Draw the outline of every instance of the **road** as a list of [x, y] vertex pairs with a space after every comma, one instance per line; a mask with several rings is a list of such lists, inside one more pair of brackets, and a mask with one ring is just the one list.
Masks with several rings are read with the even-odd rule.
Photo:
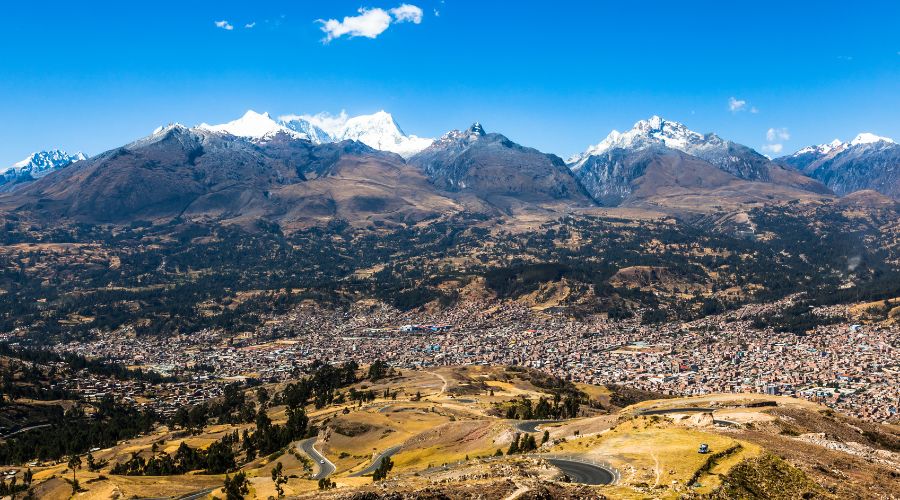
[[614, 476], [612, 472], [600, 466], [571, 460], [556, 458], [546, 458], [548, 462], [561, 470], [568, 476], [572, 482], [593, 485], [605, 485], [613, 482]]
[[2, 436], [0, 438], [5, 439], [18, 434], [26, 432], [32, 430], [42, 428], [49, 427], [53, 424], [42, 424], [38, 425], [35, 425], [23, 428]]
[[[318, 438], [314, 437], [299, 442], [298, 447], [300, 450], [312, 459], [318, 471], [310, 478], [314, 480], [322, 479], [332, 474], [336, 471], [336, 466], [323, 455], [316, 450], [314, 446], [317, 439]], [[324, 460], [324, 464], [320, 462]]]
[[362, 470], [352, 474], [350, 474], [350, 477], [358, 477], [373, 474], [374, 472], [379, 466], [383, 458], [392, 456], [400, 450], [401, 446], [397, 445], [386, 449], [377, 455], [375, 457], [372, 461], [369, 466]]
[[211, 493], [218, 488], [207, 488], [207, 489], [196, 491], [198, 492], [191, 493], [178, 497], [177, 496], [177, 500], [198, 500], [207, 496]]
[[443, 376], [435, 372], [430, 372], [430, 371], [426, 373], [428, 373], [433, 375], [439, 378], [442, 382], [442, 386], [438, 395], [439, 396], [443, 395], [445, 393], [448, 386], [448, 382], [446, 378]]
[[541, 425], [550, 423], [561, 422], [561, 420], [526, 420], [522, 421], [516, 422], [513, 426], [516, 431], [529, 434], [538, 432], [537, 427]]

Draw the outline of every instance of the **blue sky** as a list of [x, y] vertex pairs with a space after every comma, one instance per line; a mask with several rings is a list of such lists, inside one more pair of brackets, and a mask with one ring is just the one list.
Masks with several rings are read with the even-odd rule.
[[[837, 137], [846, 140], [865, 130], [900, 140], [900, 2], [573, 2], [511, 2], [407, 0], [422, 10], [421, 22], [401, 22], [389, 11], [403, 3], [379, 0], [254, 2], [155, 1], [151, 2], [7, 2], [0, 9], [0, 165], [8, 165], [35, 150], [57, 147], [95, 154], [150, 133], [158, 125], [176, 121], [190, 125], [223, 122], [237, 117], [249, 108], [274, 114], [331, 112], [370, 113], [385, 108], [408, 133], [433, 137], [476, 120], [520, 143], [565, 156], [601, 140], [612, 128], [625, 129], [654, 113], [762, 150], [769, 128], [788, 131], [773, 138], [787, 152]], [[383, 9], [391, 24], [374, 38], [339, 36], [325, 44], [322, 20], [356, 16], [360, 7]], [[740, 110], [729, 110], [730, 98], [745, 102]], [[225, 20], [232, 30], [215, 26]]]

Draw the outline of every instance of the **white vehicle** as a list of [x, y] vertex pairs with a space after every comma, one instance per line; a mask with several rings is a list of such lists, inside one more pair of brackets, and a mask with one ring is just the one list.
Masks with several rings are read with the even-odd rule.
[[323, 459], [318, 463], [323, 464], [325, 464], [325, 460]]

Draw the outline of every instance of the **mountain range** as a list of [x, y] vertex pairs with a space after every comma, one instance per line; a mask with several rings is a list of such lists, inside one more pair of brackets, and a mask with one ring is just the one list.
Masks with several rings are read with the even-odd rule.
[[612, 131], [604, 140], [567, 160], [518, 144], [475, 123], [465, 131], [454, 130], [435, 140], [406, 135], [386, 111], [364, 116], [290, 115], [275, 119], [268, 114], [249, 111], [239, 119], [219, 125], [204, 124], [191, 128], [176, 124], [158, 128], [150, 136], [90, 158], [56, 151], [34, 155], [6, 172], [7, 194], [0, 196], [0, 211], [24, 210], [42, 217], [60, 217], [93, 222], [117, 222], [185, 216], [237, 221], [267, 218], [285, 225], [318, 223], [336, 218], [361, 223], [414, 221], [450, 212], [465, 211], [494, 214], [528, 211], [566, 211], [605, 207], [636, 207], [674, 214], [740, 210], [771, 203], [825, 200], [865, 188], [898, 199], [898, 147], [892, 140], [863, 133], [851, 142], [805, 148], [791, 156], [771, 160], [746, 146], [709, 134], [696, 133], [682, 124], [654, 116], [625, 132]]
[[52, 172], [65, 167], [75, 162], [85, 160], [86, 156], [81, 153], [70, 154], [60, 150], [56, 149], [33, 153], [23, 160], [4, 170], [0, 171], [0, 192], [10, 190], [38, 179]]
[[843, 142], [837, 139], [827, 144], [806, 147], [789, 156], [778, 158], [777, 162], [795, 169], [812, 178], [819, 180], [835, 193], [842, 196], [860, 190], [873, 190], [895, 199], [900, 199], [900, 146], [891, 139], [868, 133], [861, 133], [849, 142]]
[[322, 114], [318, 115], [286, 115], [276, 120], [270, 117], [268, 113], [258, 113], [249, 109], [241, 118], [224, 124], [216, 125], [201, 124], [197, 128], [209, 131], [227, 133], [236, 136], [261, 140], [279, 133], [283, 133], [291, 137], [308, 140], [316, 144], [339, 142], [346, 140], [357, 141], [379, 150], [397, 153], [406, 159], [429, 146], [434, 140], [405, 134], [396, 123], [391, 114], [382, 111], [369, 115], [362, 115], [350, 118], [343, 114], [336, 117]]

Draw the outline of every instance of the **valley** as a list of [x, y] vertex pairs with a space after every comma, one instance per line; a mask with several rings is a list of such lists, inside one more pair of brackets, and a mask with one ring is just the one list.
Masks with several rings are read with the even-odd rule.
[[167, 126], [120, 148], [51, 168], [38, 178], [20, 178], [0, 196], [0, 366], [3, 378], [0, 450], [5, 492], [48, 498], [444, 498], [775, 498], [863, 496], [874, 480], [881, 497], [896, 495], [900, 392], [900, 203], [870, 189], [839, 196], [826, 183], [738, 144], [654, 116], [566, 161], [475, 125], [433, 140], [404, 135], [387, 113], [348, 119], [341, 129], [318, 129], [299, 115], [287, 120], [250, 112], [223, 125]]

